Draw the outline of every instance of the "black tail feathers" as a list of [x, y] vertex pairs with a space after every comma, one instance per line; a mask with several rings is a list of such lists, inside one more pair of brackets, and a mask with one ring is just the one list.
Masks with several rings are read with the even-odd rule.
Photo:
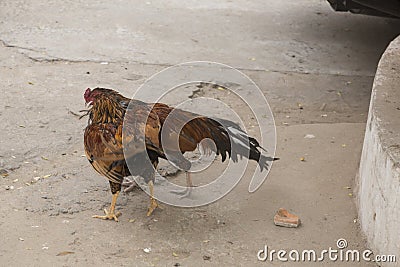
[[243, 157], [243, 156], [258, 162], [261, 171], [269, 168], [269, 162], [271, 162], [280, 159], [278, 158], [266, 156], [261, 154], [261, 151], [267, 152], [267, 150], [260, 146], [259, 142], [255, 138], [248, 136], [248, 134], [241, 129], [239, 125], [230, 121], [217, 119], [217, 121], [222, 124], [230, 139], [231, 147], [230, 151], [228, 151], [230, 157], [235, 163], [238, 159], [238, 156]]

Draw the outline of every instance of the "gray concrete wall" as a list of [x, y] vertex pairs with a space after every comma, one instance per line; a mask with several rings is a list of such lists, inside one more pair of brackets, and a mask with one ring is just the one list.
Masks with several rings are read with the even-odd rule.
[[[357, 177], [359, 217], [362, 229], [366, 235], [370, 246], [376, 254], [393, 254], [397, 256], [397, 261], [400, 262], [400, 144], [400, 36], [390, 44], [380, 60], [375, 78], [372, 92], [369, 112], [358, 178]], [[387, 265], [394, 266], [393, 263]]]

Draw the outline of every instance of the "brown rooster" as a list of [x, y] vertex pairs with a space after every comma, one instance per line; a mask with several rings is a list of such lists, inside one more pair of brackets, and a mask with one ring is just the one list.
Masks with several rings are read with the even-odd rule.
[[[210, 149], [222, 156], [222, 162], [229, 156], [235, 163], [239, 156], [244, 156], [252, 160], [258, 161], [261, 170], [268, 167], [268, 162], [275, 159], [263, 156], [259, 150], [260, 146], [256, 139], [248, 136], [238, 125], [230, 121], [210, 118], [182, 110], [172, 108], [162, 103], [150, 104], [137, 100], [126, 98], [114, 90], [102, 88], [96, 88], [92, 90], [88, 88], [85, 92], [84, 97], [86, 104], [91, 107], [88, 111], [89, 119], [84, 135], [84, 144], [86, 156], [91, 164], [98, 173], [108, 178], [113, 196], [110, 209], [105, 209], [105, 216], [94, 215], [95, 218], [118, 220], [121, 213], [115, 211], [115, 205], [120, 191], [123, 178], [132, 175], [141, 176], [149, 186], [150, 194], [150, 205], [148, 209], [147, 217], [159, 206], [153, 196], [155, 173], [159, 158], [167, 159], [175, 165], [186, 171], [190, 169], [190, 162], [181, 155], [189, 151], [194, 151], [203, 139], [208, 138], [214, 141], [215, 147], [206, 142], [203, 145], [206, 150]], [[172, 141], [161, 138], [161, 130], [166, 130], [168, 137]], [[186, 172], [187, 186], [192, 186], [189, 172]], [[179, 143], [175, 148], [166, 144], [175, 142]]]

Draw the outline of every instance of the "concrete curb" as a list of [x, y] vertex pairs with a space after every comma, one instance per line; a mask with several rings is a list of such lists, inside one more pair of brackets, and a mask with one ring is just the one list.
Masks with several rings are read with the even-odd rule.
[[[369, 244], [375, 254], [387, 254], [396, 255], [397, 261], [400, 261], [400, 36], [390, 43], [380, 60], [374, 81], [363, 148], [358, 176], [356, 181], [359, 215], [361, 227], [367, 238]], [[394, 266], [393, 262], [387, 265]]]

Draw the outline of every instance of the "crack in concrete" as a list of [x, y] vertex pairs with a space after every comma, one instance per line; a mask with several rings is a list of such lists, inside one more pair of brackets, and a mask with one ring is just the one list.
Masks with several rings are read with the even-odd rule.
[[[47, 56], [51, 58], [41, 57], [35, 57], [27, 55], [23, 53], [20, 53], [25, 56], [29, 59], [35, 62], [46, 63], [53, 63], [57, 62], [68, 63], [100, 63], [103, 61], [85, 60], [78, 60], [68, 59], [46, 55]], [[109, 63], [113, 63], [115, 62], [111, 62]]]
[[2, 45], [3, 46], [7, 48], [14, 48], [26, 50], [35, 52], [40, 53], [43, 51], [39, 51], [31, 48], [21, 47], [16, 45], [12, 45], [1, 39], [0, 38], [0, 42]]
[[[103, 61], [87, 60], [75, 60], [62, 58], [49, 55], [42, 51], [35, 49], [16, 45], [10, 44], [5, 41], [1, 39], [0, 38], [0, 42], [4, 47], [9, 48], [24, 50], [33, 52], [38, 53], [44, 54], [44, 57], [38, 57], [30, 56], [22, 52], [18, 51], [18, 53], [35, 62], [39, 62], [52, 63], [56, 62], [81, 63], [86, 63], [90, 62], [99, 63]], [[109, 62], [112, 63], [116, 63], [114, 62]]]
[[[38, 50], [31, 48], [14, 45], [8, 43], [0, 38], [0, 42], [4, 47], [17, 49], [30, 51], [32, 52], [45, 54], [45, 57], [37, 57], [31, 56], [19, 51], [17, 52], [34, 62], [45, 63], [55, 63], [59, 62], [66, 63], [100, 63], [105, 62], [109, 63], [138, 64], [148, 66], [167, 67], [171, 67], [177, 64], [163, 63], [152, 63], [136, 61], [127, 61], [119, 60], [121, 61], [98, 60], [93, 60], [89, 59], [85, 60], [78, 60], [70, 59], [59, 57], [52, 56], [47, 54], [43, 51]], [[259, 68], [246, 68], [236, 67], [237, 70], [242, 71], [263, 72], [267, 72], [285, 74], [289, 74], [316, 75], [334, 76], [351, 77], [374, 77], [374, 74], [358, 74], [330, 73], [306, 71], [286, 70], [261, 69]]]

